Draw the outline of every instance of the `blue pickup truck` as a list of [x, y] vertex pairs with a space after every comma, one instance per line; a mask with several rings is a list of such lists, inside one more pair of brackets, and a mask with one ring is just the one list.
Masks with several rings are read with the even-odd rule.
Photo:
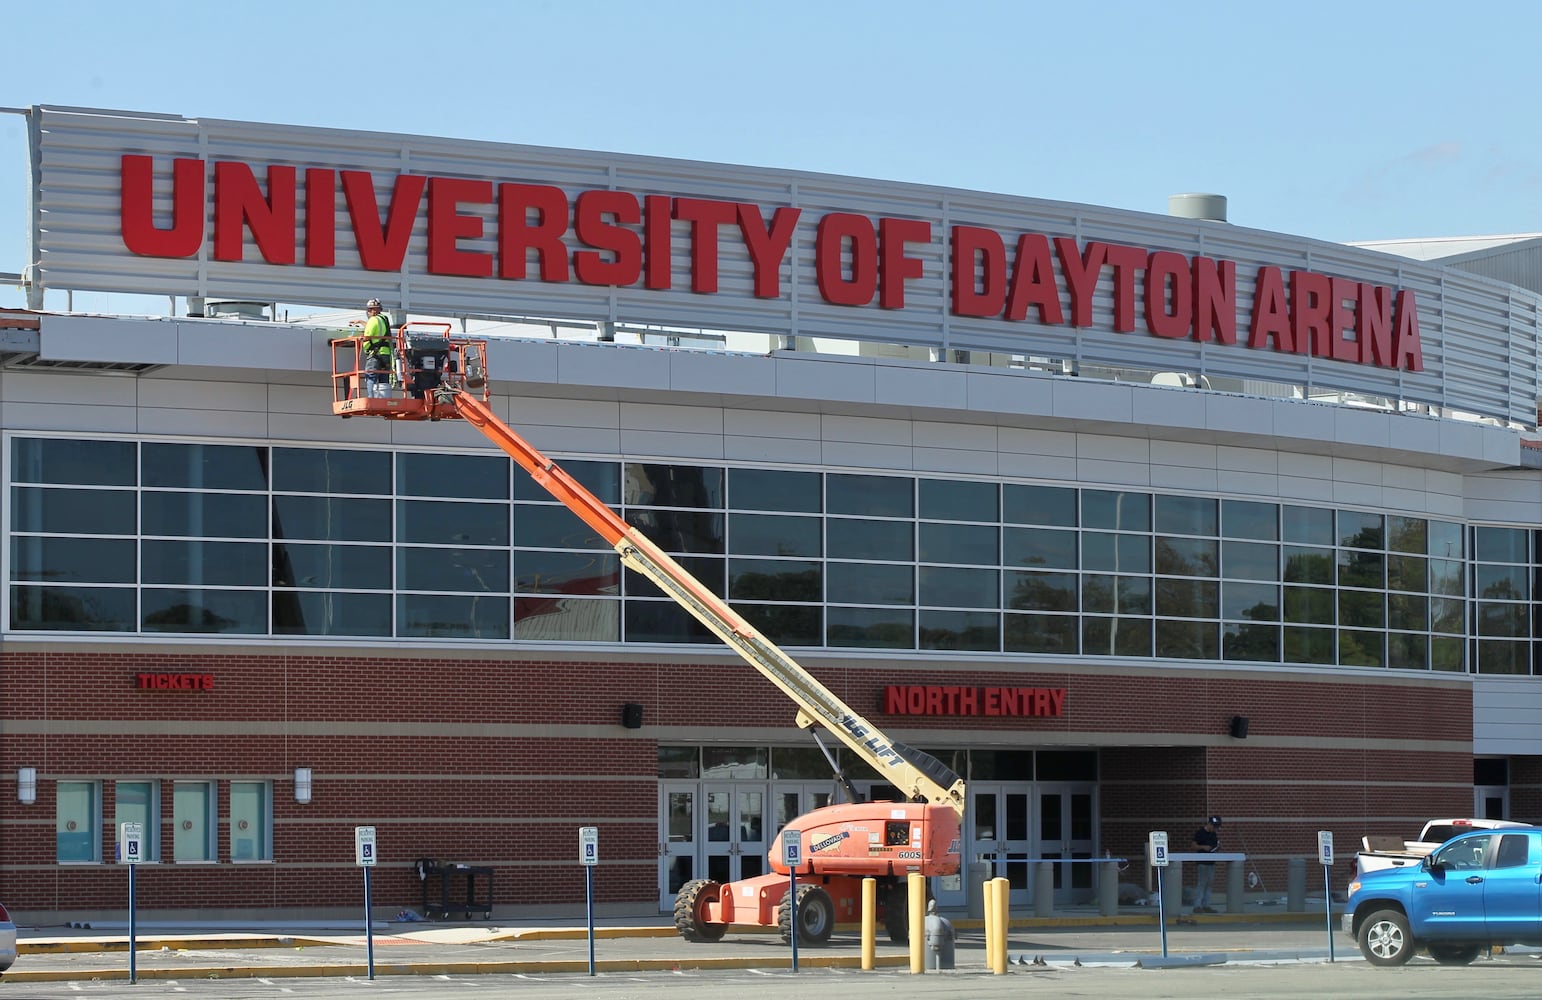
[[1441, 964], [1461, 965], [1470, 963], [1487, 948], [1515, 944], [1542, 945], [1542, 826], [1468, 833], [1447, 841], [1417, 864], [1366, 872], [1350, 883], [1343, 924], [1369, 962], [1381, 966], [1403, 965], [1422, 947]]

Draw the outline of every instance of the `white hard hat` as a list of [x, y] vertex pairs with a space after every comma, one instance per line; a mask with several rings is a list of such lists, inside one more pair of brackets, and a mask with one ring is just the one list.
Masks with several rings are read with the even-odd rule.
[[366, 304], [366, 309], [379, 309], [383, 307], [379, 299], [375, 298], [370, 298]]

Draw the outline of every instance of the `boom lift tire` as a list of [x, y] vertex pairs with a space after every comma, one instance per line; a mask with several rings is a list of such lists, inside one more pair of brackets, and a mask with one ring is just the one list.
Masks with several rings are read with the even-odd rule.
[[[833, 901], [827, 890], [817, 885], [804, 885], [797, 888], [797, 916], [799, 943], [811, 945], [825, 945], [830, 940], [836, 921]], [[792, 929], [792, 908], [786, 895], [778, 906], [778, 921], [782, 942], [790, 942]]]
[[705, 906], [717, 900], [722, 887], [720, 883], [710, 879], [696, 879], [684, 885], [677, 896], [674, 908], [675, 925], [682, 938], [692, 943], [708, 943], [720, 941], [726, 933], [727, 925], [706, 922], [703, 915]]

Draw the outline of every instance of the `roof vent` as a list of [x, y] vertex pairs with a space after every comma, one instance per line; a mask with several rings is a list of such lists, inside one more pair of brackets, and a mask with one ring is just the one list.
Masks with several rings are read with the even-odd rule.
[[1168, 214], [1175, 217], [1220, 222], [1227, 222], [1227, 200], [1224, 195], [1204, 193], [1182, 193], [1168, 196]]
[[209, 299], [205, 301], [203, 316], [213, 318], [230, 318], [247, 320], [272, 321], [276, 315], [275, 303], [265, 302]]

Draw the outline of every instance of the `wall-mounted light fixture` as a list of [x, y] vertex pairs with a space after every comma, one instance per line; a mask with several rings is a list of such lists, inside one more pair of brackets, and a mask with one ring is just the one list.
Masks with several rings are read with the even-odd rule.
[[1229, 730], [1230, 736], [1236, 739], [1244, 739], [1248, 737], [1250, 719], [1246, 716], [1237, 715], [1230, 718]]
[[37, 788], [36, 768], [30, 767], [23, 767], [18, 769], [17, 776], [18, 788], [17, 792], [19, 802], [26, 804], [32, 804], [36, 802]]
[[299, 803], [310, 803], [312, 796], [312, 769], [308, 767], [297, 767], [294, 771], [294, 800]]

